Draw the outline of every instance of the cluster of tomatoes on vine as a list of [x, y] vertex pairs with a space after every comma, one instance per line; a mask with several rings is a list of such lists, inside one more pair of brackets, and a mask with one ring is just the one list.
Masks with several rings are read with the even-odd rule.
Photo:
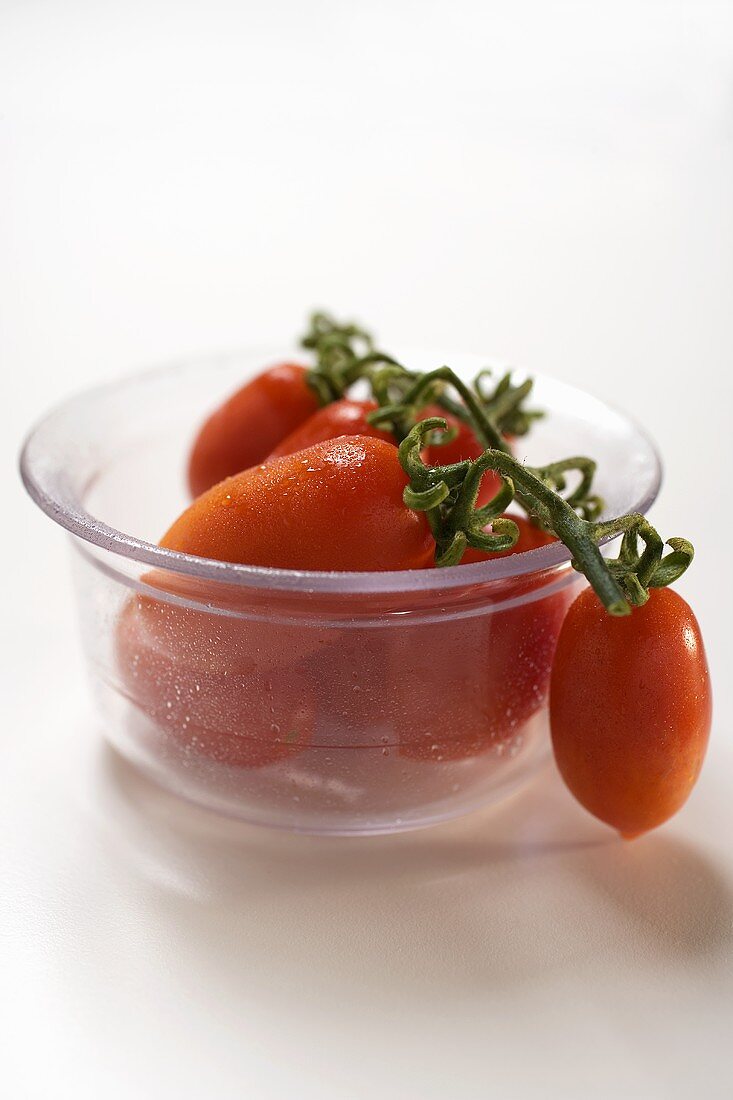
[[[279, 569], [350, 572], [444, 568], [532, 550], [558, 538], [571, 549], [573, 564], [590, 582], [565, 614], [554, 651], [549, 689], [551, 732], [556, 761], [569, 788], [587, 809], [629, 837], [654, 827], [672, 815], [686, 799], [702, 766], [711, 720], [711, 693], [703, 644], [695, 617], [685, 601], [668, 587], [689, 566], [693, 551], [686, 539], [664, 541], [641, 514], [601, 520], [602, 503], [592, 492], [595, 463], [578, 455], [536, 469], [519, 462], [512, 452], [513, 440], [529, 431], [539, 413], [526, 408], [532, 381], [516, 385], [508, 373], [495, 382], [485, 371], [470, 385], [446, 366], [418, 373], [378, 350], [365, 330], [316, 313], [302, 344], [313, 354], [313, 365], [287, 362], [268, 368], [235, 392], [202, 425], [191, 450], [187, 477], [193, 501], [160, 540], [167, 549], [211, 559]], [[603, 557], [599, 545], [618, 535], [623, 538], [617, 559]], [[526, 610], [512, 624], [529, 637], [534, 629]], [[451, 699], [432, 702], [450, 717]], [[495, 652], [486, 653], [487, 666], [502, 667]], [[491, 690], [507, 707], [496, 675]]]

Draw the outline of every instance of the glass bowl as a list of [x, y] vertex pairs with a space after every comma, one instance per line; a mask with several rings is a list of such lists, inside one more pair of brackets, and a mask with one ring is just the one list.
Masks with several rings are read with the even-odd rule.
[[[159, 783], [207, 807], [263, 825], [320, 833], [366, 834], [425, 826], [499, 799], [527, 780], [548, 754], [547, 690], [554, 645], [567, 607], [585, 581], [571, 569], [567, 549], [558, 543], [523, 554], [448, 569], [376, 573], [313, 573], [257, 568], [202, 559], [164, 550], [155, 541], [187, 503], [184, 473], [188, 449], [201, 420], [220, 399], [269, 363], [293, 356], [265, 349], [187, 362], [132, 376], [85, 392], [55, 409], [30, 433], [21, 458], [22, 477], [35, 503], [71, 534], [76, 594], [92, 689], [106, 736], [115, 748]], [[573, 387], [538, 376], [532, 402], [548, 413], [515, 448], [518, 457], [537, 464], [572, 454], [590, 454], [599, 461], [597, 483], [609, 515], [649, 508], [660, 485], [660, 464], [652, 443], [629, 418]], [[403, 362], [425, 370], [447, 361], [468, 378], [487, 363], [484, 358], [404, 352]]]

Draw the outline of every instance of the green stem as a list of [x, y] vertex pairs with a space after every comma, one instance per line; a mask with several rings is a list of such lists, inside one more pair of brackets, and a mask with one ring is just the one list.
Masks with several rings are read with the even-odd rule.
[[[309, 329], [301, 341], [302, 346], [315, 351], [316, 364], [308, 373], [307, 380], [323, 405], [340, 399], [357, 379], [367, 378], [380, 408], [368, 418], [374, 425], [391, 429], [399, 442], [405, 437], [415, 422], [419, 408], [433, 400], [454, 418], [470, 425], [482, 446], [508, 450], [502, 433], [525, 434], [534, 418], [542, 414], [523, 409], [522, 404], [532, 387], [532, 380], [513, 387], [510, 373], [504, 375], [491, 393], [484, 392], [482, 382], [491, 372], [481, 371], [472, 388], [447, 366], [426, 373], [412, 372], [402, 367], [390, 356], [376, 350], [372, 336], [358, 324], [338, 322], [326, 312], [316, 312], [311, 316]], [[449, 388], [458, 393], [460, 401], [450, 395]]]
[[501, 431], [503, 435], [521, 436], [527, 434], [533, 421], [543, 416], [541, 411], [524, 409], [522, 405], [533, 389], [533, 379], [527, 379], [516, 387], [512, 382], [511, 372], [506, 372], [491, 391], [484, 389], [484, 382], [492, 377], [492, 370], [486, 369], [478, 373], [474, 381], [473, 386], [491, 420]]
[[359, 364], [374, 355], [374, 342], [370, 334], [358, 325], [351, 323], [340, 323], [326, 313], [318, 312], [311, 316], [309, 329], [301, 341], [301, 346], [315, 351], [316, 365], [308, 371], [307, 382], [316, 392], [322, 404], [327, 404], [341, 398], [360, 372]]
[[386, 404], [369, 416], [369, 421], [379, 427], [391, 425], [398, 437], [405, 438], [414, 423], [415, 410], [435, 399], [441, 405], [448, 404], [450, 399], [441, 392], [442, 384], [447, 384], [458, 392], [463, 401], [464, 407], [461, 418], [470, 422], [476, 436], [482, 446], [505, 451], [509, 449], [500, 432], [487, 414], [476, 394], [451, 368], [445, 366], [416, 376], [401, 396], [398, 404]]
[[[446, 422], [440, 418], [429, 418], [416, 424], [399, 447], [399, 458], [411, 484], [404, 492], [407, 506], [425, 511], [436, 542], [436, 566], [458, 565], [468, 544], [489, 550], [506, 549], [515, 544], [519, 532], [511, 520], [500, 515], [514, 498], [572, 551], [572, 566], [584, 574], [611, 615], [628, 615], [631, 606], [646, 602], [649, 587], [661, 587], [678, 578], [690, 564], [694, 552], [691, 544], [682, 538], [668, 541], [673, 552], [663, 557], [664, 540], [642, 515], [635, 513], [600, 522], [578, 513], [590, 509], [588, 491], [596, 464], [582, 457], [562, 460], [540, 469], [528, 468], [506, 451], [490, 448], [474, 460], [446, 466], [427, 466], [420, 458], [425, 436], [445, 428]], [[492, 501], [477, 509], [475, 503], [482, 476], [490, 470], [499, 474], [503, 483]], [[624, 535], [618, 559], [606, 561], [598, 544], [619, 535]], [[565, 473], [570, 469], [581, 471], [581, 483], [567, 499], [555, 490], [565, 488]], [[644, 543], [643, 553], [638, 553], [638, 538]], [[491, 533], [484, 530], [490, 524]]]
[[512, 480], [520, 500], [526, 495], [531, 509], [539, 507], [540, 517], [546, 524], [571, 551], [575, 566], [586, 576], [606, 608], [612, 615], [622, 615], [628, 613], [629, 608], [623, 592], [606, 566], [597, 544], [591, 533], [591, 524], [579, 516], [570, 502], [551, 489], [544, 481], [512, 456], [494, 451], [488, 451], [474, 461], [483, 471], [495, 470]]

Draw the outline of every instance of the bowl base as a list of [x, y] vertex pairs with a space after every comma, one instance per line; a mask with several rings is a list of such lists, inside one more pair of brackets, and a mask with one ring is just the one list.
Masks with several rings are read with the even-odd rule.
[[232, 768], [183, 750], [178, 742], [162, 734], [159, 726], [127, 699], [108, 686], [101, 690], [96, 686], [106, 741], [128, 762], [162, 788], [198, 806], [248, 824], [311, 835], [356, 836], [381, 835], [426, 828], [502, 801], [526, 785], [547, 761], [550, 751], [545, 707], [524, 725], [511, 744], [496, 745], [493, 750], [460, 760], [414, 760], [401, 757], [398, 750], [370, 747], [311, 747], [297, 757], [262, 767]]

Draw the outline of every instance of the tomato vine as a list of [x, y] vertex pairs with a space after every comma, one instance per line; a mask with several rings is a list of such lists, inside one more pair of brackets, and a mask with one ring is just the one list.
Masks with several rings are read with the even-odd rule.
[[[526, 466], [504, 450], [488, 449], [475, 460], [446, 466], [427, 466], [420, 454], [427, 434], [441, 430], [447, 423], [439, 418], [429, 418], [417, 424], [399, 446], [400, 461], [410, 481], [404, 495], [406, 506], [426, 512], [437, 546], [436, 566], [458, 565], [468, 545], [485, 550], [503, 550], [514, 545], [518, 533], [511, 521], [500, 516], [515, 498], [535, 521], [556, 535], [572, 552], [572, 566], [584, 574], [611, 615], [624, 615], [647, 600], [650, 588], [670, 585], [687, 569], [695, 552], [686, 539], [674, 538], [667, 541], [671, 552], [664, 554], [665, 541], [643, 515], [634, 513], [603, 521], [597, 519], [602, 502], [589, 492], [596, 464], [581, 456], [537, 468]], [[479, 508], [474, 507], [482, 475], [491, 469], [500, 475], [503, 484], [493, 500]], [[619, 557], [606, 561], [598, 545], [623, 534]], [[565, 497], [566, 475], [573, 469], [581, 475], [577, 487]], [[639, 538], [645, 546], [639, 553]]]
[[[574, 456], [537, 468], [516, 460], [506, 437], [525, 435], [542, 412], [525, 408], [532, 389], [531, 378], [517, 385], [508, 371], [493, 384], [490, 370], [482, 370], [470, 385], [446, 365], [427, 372], [410, 371], [391, 356], [376, 349], [373, 337], [357, 323], [339, 323], [327, 313], [314, 313], [301, 345], [313, 351], [316, 361], [307, 378], [324, 405], [339, 399], [358, 381], [366, 381], [378, 406], [367, 418], [372, 426], [390, 431], [398, 444], [400, 461], [409, 481], [404, 494], [405, 505], [426, 514], [436, 545], [435, 565], [445, 567], [459, 564], [468, 546], [488, 552], [510, 549], [518, 539], [518, 526], [502, 513], [515, 500], [535, 524], [557, 536], [571, 550], [573, 567], [585, 575], [610, 615], [625, 615], [647, 601], [650, 589], [672, 584], [688, 567], [695, 551], [684, 538], [663, 539], [643, 515], [635, 513], [600, 521], [603, 501], [591, 491], [597, 464], [587, 456]], [[428, 465], [423, 458], [424, 447], [448, 442], [456, 433], [445, 418], [421, 414], [429, 404], [469, 426], [484, 450], [477, 458], [443, 465]], [[482, 477], [491, 470], [499, 477], [499, 487], [492, 499], [476, 507]], [[605, 558], [600, 550], [600, 544], [623, 535], [617, 558]], [[567, 492], [569, 476], [576, 480], [575, 488]]]

